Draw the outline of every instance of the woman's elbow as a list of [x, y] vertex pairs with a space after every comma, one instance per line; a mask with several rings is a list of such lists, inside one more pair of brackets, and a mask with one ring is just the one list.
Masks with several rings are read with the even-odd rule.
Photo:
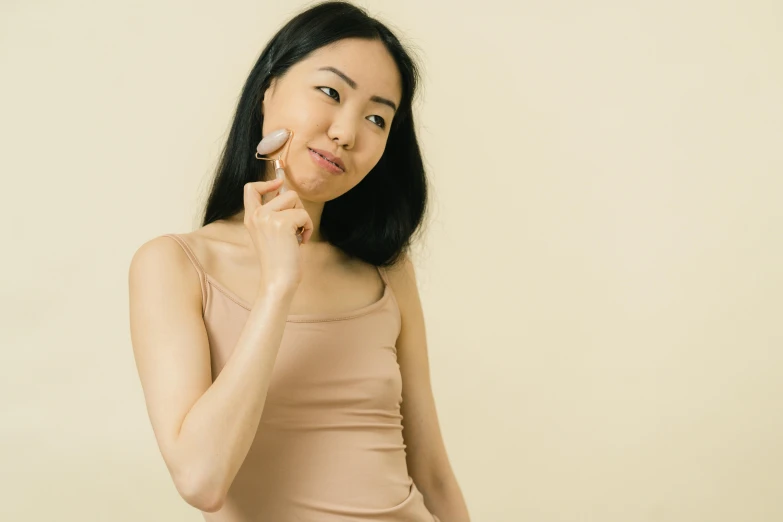
[[202, 511], [212, 513], [220, 510], [225, 502], [226, 493], [219, 487], [214, 484], [214, 481], [193, 479], [192, 475], [186, 478], [175, 479], [175, 485], [178, 492], [183, 499], [190, 505]]

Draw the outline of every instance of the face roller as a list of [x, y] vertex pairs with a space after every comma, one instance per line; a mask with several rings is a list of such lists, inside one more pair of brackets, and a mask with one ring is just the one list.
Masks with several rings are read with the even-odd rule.
[[[286, 129], [280, 129], [272, 132], [262, 139], [258, 145], [255, 157], [261, 160], [274, 161], [275, 175], [276, 179], [285, 179], [285, 174], [284, 170], [285, 164], [282, 157], [287, 151], [289, 142], [289, 137], [293, 137], [293, 132]], [[285, 144], [286, 146], [285, 151], [281, 152], [277, 158], [268, 158], [262, 156], [269, 154], [281, 148]], [[300, 227], [297, 231], [297, 239], [301, 245], [302, 240], [302, 233], [305, 227]], [[285, 185], [281, 185], [277, 194], [281, 194], [287, 190]]]

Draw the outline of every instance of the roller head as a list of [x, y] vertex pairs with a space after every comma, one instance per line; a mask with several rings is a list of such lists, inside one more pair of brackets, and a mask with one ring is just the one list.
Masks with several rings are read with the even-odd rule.
[[257, 147], [257, 153], [260, 155], [265, 155], [280, 149], [287, 141], [290, 135], [290, 131], [286, 129], [279, 129], [270, 133], [261, 140]]

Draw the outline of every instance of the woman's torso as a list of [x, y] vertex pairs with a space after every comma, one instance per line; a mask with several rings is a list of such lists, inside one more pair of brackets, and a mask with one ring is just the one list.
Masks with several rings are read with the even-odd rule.
[[[220, 511], [204, 514], [206, 521], [252, 521], [270, 522], [301, 521], [437, 521], [424, 506], [423, 498], [407, 472], [400, 411], [402, 385], [395, 345], [401, 326], [399, 309], [384, 271], [360, 261], [349, 260], [326, 245], [319, 245], [305, 255], [303, 278], [293, 299], [257, 435]], [[204, 319], [209, 337], [214, 380], [227, 361], [247, 318], [258, 288], [260, 268], [253, 252], [237, 243], [221, 224], [213, 224], [188, 234], [175, 234], [192, 260], [202, 283]]]

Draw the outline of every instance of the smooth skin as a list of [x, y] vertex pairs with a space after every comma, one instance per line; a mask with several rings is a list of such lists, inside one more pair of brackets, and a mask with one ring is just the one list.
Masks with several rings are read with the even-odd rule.
[[[288, 314], [335, 313], [356, 309], [379, 300], [383, 287], [373, 266], [347, 257], [320, 238], [319, 229], [324, 203], [348, 191], [361, 181], [382, 156], [395, 110], [373, 96], [398, 104], [401, 94], [399, 74], [392, 58], [380, 42], [350, 39], [322, 48], [293, 66], [283, 78], [274, 81], [263, 97], [264, 135], [281, 127], [295, 130], [286, 158], [286, 192], [262, 206], [261, 194], [276, 190], [279, 185], [262, 181], [245, 186], [245, 211], [185, 235], [207, 272], [253, 306], [233, 353], [213, 383], [208, 340], [201, 312], [202, 296], [198, 276], [179, 245], [169, 238], [155, 238], [142, 245], [133, 257], [129, 272], [130, 319], [133, 349], [155, 437], [177, 489], [188, 503], [206, 512], [217, 512], [223, 505], [232, 482], [249, 449], [258, 428], [274, 363]], [[412, 262], [406, 255], [399, 265], [386, 271], [401, 311], [402, 327], [396, 344], [403, 385], [403, 429], [409, 473], [424, 496], [427, 508], [445, 522], [469, 521], [466, 504], [451, 467], [443, 441], [431, 387], [424, 318]], [[327, 150], [345, 161], [346, 172], [337, 176], [317, 167], [309, 157], [308, 147]], [[260, 229], [275, 222], [280, 234], [271, 243]], [[294, 228], [305, 225], [309, 231], [307, 241], [298, 246]], [[258, 219], [258, 206], [269, 207], [268, 212], [282, 215], [276, 220]], [[336, 68], [355, 83], [352, 87], [341, 75], [324, 67]], [[336, 290], [344, 297], [338, 304], [332, 297]], [[275, 174], [267, 167], [265, 180], [272, 180]]]

